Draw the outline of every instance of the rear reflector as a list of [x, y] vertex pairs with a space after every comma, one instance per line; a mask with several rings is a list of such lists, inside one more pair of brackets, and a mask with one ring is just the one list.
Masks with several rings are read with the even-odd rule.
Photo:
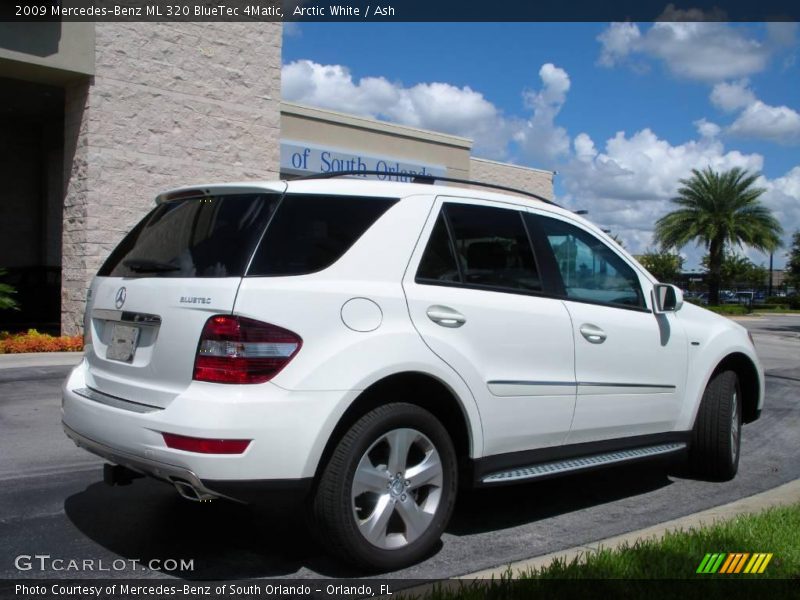
[[191, 452], [207, 454], [242, 454], [250, 444], [251, 440], [234, 440], [197, 438], [168, 433], [161, 433], [168, 448], [176, 449]]
[[299, 350], [303, 341], [297, 334], [277, 326], [243, 317], [227, 315], [218, 315], [209, 318], [202, 331], [195, 362], [193, 379], [207, 382], [241, 384], [254, 384], [268, 381], [289, 363]]

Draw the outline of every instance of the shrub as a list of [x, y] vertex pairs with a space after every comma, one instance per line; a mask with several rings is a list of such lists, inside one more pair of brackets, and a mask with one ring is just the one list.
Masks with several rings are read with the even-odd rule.
[[[14, 287], [8, 284], [0, 282], [0, 310], [6, 309], [15, 310], [19, 310], [19, 305], [11, 296], [17, 293]], [[7, 274], [7, 270], [3, 268], [0, 268], [0, 279]]]
[[48, 352], [66, 352], [81, 351], [83, 347], [83, 339], [81, 335], [56, 337], [48, 334], [41, 333], [34, 329], [29, 329], [26, 333], [10, 334], [6, 332], [0, 332], [0, 354], [11, 353]]
[[744, 315], [749, 313], [748, 307], [744, 305], [734, 304], [728, 304], [730, 305], [708, 306], [703, 307], [718, 314], [729, 315]]

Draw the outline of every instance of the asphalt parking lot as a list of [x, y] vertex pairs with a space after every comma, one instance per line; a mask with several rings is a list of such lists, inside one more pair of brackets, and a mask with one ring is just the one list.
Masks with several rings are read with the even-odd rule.
[[[59, 415], [60, 389], [68, 367], [40, 367], [0, 369], [0, 577], [174, 577], [204, 579], [349, 577], [359, 575], [323, 553], [313, 542], [299, 517], [284, 510], [257, 509], [223, 502], [196, 504], [181, 499], [169, 486], [141, 479], [126, 487], [112, 488], [103, 485], [101, 461], [75, 448], [62, 434]], [[741, 323], [750, 328], [767, 371], [767, 401], [760, 420], [744, 428], [739, 476], [730, 483], [710, 483], [684, 478], [678, 468], [626, 467], [526, 485], [471, 493], [461, 497], [439, 550], [423, 563], [392, 575], [405, 578], [450, 577], [579, 545], [652, 525], [763, 491], [800, 477], [800, 315], [741, 319]], [[127, 563], [130, 567], [108, 571], [17, 570], [16, 556], [37, 554], [54, 558], [102, 561], [106, 565]], [[136, 572], [131, 559], [146, 563], [152, 559], [193, 559], [194, 570]]]

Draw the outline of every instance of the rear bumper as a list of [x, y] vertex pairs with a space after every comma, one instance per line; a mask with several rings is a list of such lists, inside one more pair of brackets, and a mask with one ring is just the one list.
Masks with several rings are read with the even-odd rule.
[[65, 433], [78, 446], [115, 464], [124, 466], [139, 473], [151, 476], [174, 485], [188, 484], [198, 492], [198, 500], [202, 501], [227, 496], [209, 489], [205, 485], [191, 470], [182, 467], [148, 459], [115, 449], [91, 439], [76, 432], [67, 425], [62, 423]]
[[[72, 370], [63, 388], [62, 417], [65, 432], [78, 445], [112, 462], [172, 483], [184, 481], [204, 495], [237, 499], [252, 498], [262, 491], [273, 489], [286, 491], [307, 490], [314, 475], [324, 447], [340, 416], [354, 394], [349, 392], [290, 392], [272, 384], [237, 386], [193, 382], [166, 407], [148, 405], [145, 388], [140, 398], [130, 399], [114, 398], [91, 388], [87, 383], [86, 362]], [[252, 442], [242, 454], [206, 454], [167, 448], [162, 433], [212, 439], [248, 439]]]
[[223, 480], [202, 480], [192, 471], [181, 467], [147, 459], [120, 451], [85, 437], [63, 424], [64, 432], [78, 446], [117, 465], [121, 465], [136, 472], [156, 478], [176, 486], [182, 494], [186, 496], [186, 490], [181, 488], [187, 484], [196, 494], [195, 500], [204, 501], [220, 498], [246, 503], [274, 502], [277, 497], [281, 497], [281, 504], [291, 505], [308, 494], [313, 484], [313, 478], [307, 478], [292, 480], [241, 480], [237, 481]]

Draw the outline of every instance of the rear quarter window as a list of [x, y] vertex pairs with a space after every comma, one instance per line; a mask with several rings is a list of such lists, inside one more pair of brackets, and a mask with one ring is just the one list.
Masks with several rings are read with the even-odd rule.
[[285, 196], [256, 251], [247, 276], [283, 276], [309, 274], [325, 269], [341, 258], [348, 249], [398, 200], [393, 198], [381, 198], [326, 195], [304, 195], [290, 194]]

